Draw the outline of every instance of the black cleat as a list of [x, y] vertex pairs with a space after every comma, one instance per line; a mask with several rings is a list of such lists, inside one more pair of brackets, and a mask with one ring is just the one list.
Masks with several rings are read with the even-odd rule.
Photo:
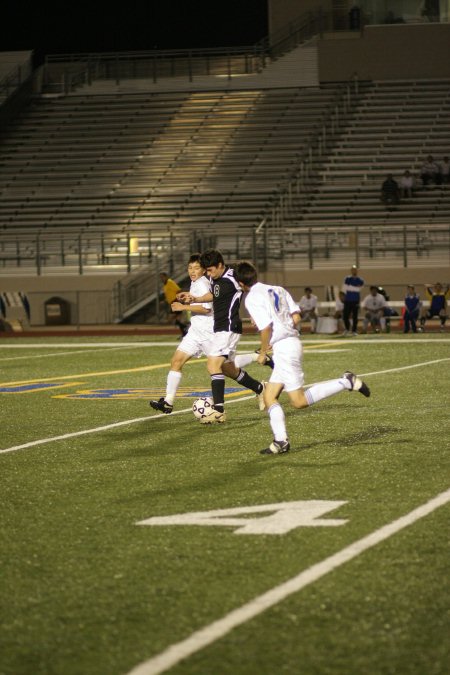
[[159, 400], [150, 400], [149, 404], [153, 409], [157, 410], [166, 414], [170, 414], [171, 413], [173, 409], [173, 405], [168, 404], [162, 396]]
[[346, 371], [343, 376], [350, 382], [352, 392], [353, 391], [357, 391], [366, 397], [369, 397], [371, 392], [368, 386], [358, 377], [350, 371]]
[[[262, 365], [270, 367], [272, 370], [274, 367], [274, 362], [271, 356], [266, 354], [266, 358], [264, 364]], [[257, 348], [256, 353], [259, 354], [260, 352], [259, 348], [258, 350]]]
[[274, 362], [271, 356], [266, 355], [266, 360], [264, 364], [264, 365], [269, 367], [272, 369], [273, 369], [275, 364], [274, 363]]
[[288, 440], [284, 441], [278, 441], [274, 440], [269, 447], [264, 449], [260, 451], [260, 454], [267, 455], [273, 455], [287, 453], [290, 449], [290, 444]]

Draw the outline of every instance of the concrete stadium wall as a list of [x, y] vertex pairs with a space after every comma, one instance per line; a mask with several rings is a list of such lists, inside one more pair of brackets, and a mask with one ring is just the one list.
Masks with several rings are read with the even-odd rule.
[[321, 82], [332, 82], [349, 80], [356, 72], [360, 80], [430, 79], [450, 79], [450, 24], [412, 24], [367, 26], [362, 33], [347, 34], [333, 33], [324, 36], [318, 42], [319, 78]]
[[[30, 326], [46, 326], [45, 302], [55, 296], [61, 298], [69, 304], [70, 312], [70, 321], [67, 325], [103, 325], [112, 323], [111, 306], [112, 289], [119, 276], [67, 276], [43, 277], [17, 276], [1, 279], [0, 286], [2, 291], [23, 291], [30, 301], [31, 314]], [[361, 268], [359, 271], [366, 284], [365, 291], [373, 284], [385, 287], [392, 300], [402, 300], [405, 294], [407, 284], [415, 284], [420, 295], [424, 297], [424, 284], [432, 284], [438, 281], [444, 284], [450, 283], [448, 267], [431, 268], [367, 269]], [[285, 286], [297, 301], [301, 296], [305, 286], [311, 286], [321, 302], [326, 300], [326, 288], [330, 286], [341, 286], [344, 278], [350, 271], [351, 260], [348, 268], [301, 270], [288, 269], [260, 274], [260, 281]]]
[[27, 295], [30, 305], [30, 326], [42, 326], [46, 324], [45, 302], [53, 297], [57, 297], [68, 303], [70, 316], [69, 325], [91, 325], [112, 323], [111, 309], [112, 288], [120, 277], [116, 275], [82, 276], [23, 276], [15, 275], [0, 279], [0, 287], [2, 291], [22, 292]]

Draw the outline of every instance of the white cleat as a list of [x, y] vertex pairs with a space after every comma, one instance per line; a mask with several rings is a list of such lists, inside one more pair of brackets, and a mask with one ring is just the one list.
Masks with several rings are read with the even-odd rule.
[[345, 378], [350, 382], [352, 392], [353, 391], [357, 391], [366, 397], [370, 397], [370, 390], [368, 386], [358, 377], [350, 371], [346, 371], [343, 376]]

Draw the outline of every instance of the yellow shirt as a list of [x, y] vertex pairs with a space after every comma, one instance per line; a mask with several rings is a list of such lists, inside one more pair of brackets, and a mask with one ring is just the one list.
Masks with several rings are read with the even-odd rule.
[[169, 305], [176, 300], [177, 293], [181, 291], [181, 289], [176, 282], [169, 278], [163, 286], [164, 295], [166, 301]]

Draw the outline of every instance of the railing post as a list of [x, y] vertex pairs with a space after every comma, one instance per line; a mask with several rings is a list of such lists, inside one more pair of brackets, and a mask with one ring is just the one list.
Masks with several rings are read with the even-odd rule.
[[130, 273], [131, 271], [131, 259], [130, 252], [131, 254], [130, 245], [130, 234], [128, 231], [126, 237], [127, 247], [126, 254], [127, 268], [127, 272]]
[[310, 226], [308, 229], [308, 251], [309, 265], [309, 269], [313, 269], [314, 262], [313, 257], [313, 244], [312, 233], [312, 229]]
[[191, 83], [193, 79], [192, 66], [192, 55], [190, 50], [188, 53], [188, 68], [189, 80]]
[[41, 274], [41, 264], [40, 243], [40, 237], [39, 232], [36, 237], [36, 267], [37, 275], [40, 276]]
[[407, 234], [407, 228], [405, 225], [403, 228], [403, 264], [404, 268], [408, 268], [408, 260], [407, 245], [408, 241]]
[[80, 234], [78, 237], [78, 262], [79, 274], [81, 275], [83, 274], [83, 270], [82, 249], [82, 237]]

